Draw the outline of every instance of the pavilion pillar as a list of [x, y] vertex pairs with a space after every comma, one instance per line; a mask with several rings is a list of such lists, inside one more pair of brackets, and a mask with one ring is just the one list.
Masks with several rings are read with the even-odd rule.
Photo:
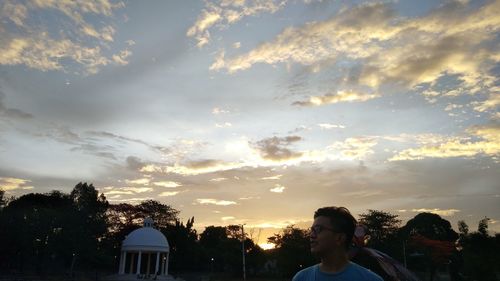
[[160, 252], [157, 252], [156, 258], [155, 271], [155, 275], [158, 275], [159, 268]]
[[168, 275], [169, 263], [169, 254], [167, 251], [166, 256], [165, 271], [164, 275]]
[[131, 255], [130, 266], [129, 270], [129, 274], [133, 274], [133, 268], [135, 261], [135, 253], [132, 252]]
[[126, 261], [126, 251], [121, 251], [120, 262], [119, 266], [119, 270], [118, 274], [124, 274]]
[[150, 267], [151, 257], [151, 253], [147, 253], [148, 258], [147, 261], [147, 266], [146, 275], [149, 275], [150, 273]]
[[165, 263], [166, 258], [163, 256], [161, 260], [161, 270], [159, 274], [160, 275], [164, 275]]
[[142, 253], [143, 252], [139, 251], [138, 256], [138, 262], [136, 274], [140, 274], [141, 266], [141, 261]]

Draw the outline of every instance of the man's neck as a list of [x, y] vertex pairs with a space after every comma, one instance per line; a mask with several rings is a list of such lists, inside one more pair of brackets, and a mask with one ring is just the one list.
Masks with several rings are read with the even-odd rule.
[[328, 255], [321, 258], [320, 269], [322, 272], [331, 273], [336, 273], [340, 272], [345, 269], [348, 264], [349, 264], [349, 260], [346, 253], [344, 252], [333, 252]]

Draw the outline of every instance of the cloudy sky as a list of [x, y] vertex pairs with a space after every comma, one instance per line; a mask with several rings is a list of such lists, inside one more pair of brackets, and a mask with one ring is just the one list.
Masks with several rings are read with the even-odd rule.
[[194, 215], [197, 227], [245, 223], [255, 233], [263, 231], [259, 242], [264, 243], [266, 235], [290, 224], [308, 226], [314, 209], [327, 205], [346, 205], [355, 215], [370, 209], [388, 210], [406, 220], [423, 211], [438, 213], [453, 223], [463, 218], [473, 230], [484, 215], [492, 218], [490, 229], [500, 231], [500, 126], [500, 37], [500, 1], [381, 1], [301, 0], [141, 1], [5, 0], [0, 3], [0, 186], [14, 197], [28, 192], [69, 191], [80, 181], [91, 182], [114, 203], [155, 199], [179, 209], [183, 220]]

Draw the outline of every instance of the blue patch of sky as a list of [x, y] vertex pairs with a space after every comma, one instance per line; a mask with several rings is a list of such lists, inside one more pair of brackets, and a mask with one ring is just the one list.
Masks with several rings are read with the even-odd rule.
[[392, 4], [394, 8], [395, 8], [399, 15], [407, 17], [416, 17], [428, 14], [430, 12], [443, 4], [443, 1], [435, 0], [420, 0], [418, 1], [406, 0], [404, 1], [394, 1]]

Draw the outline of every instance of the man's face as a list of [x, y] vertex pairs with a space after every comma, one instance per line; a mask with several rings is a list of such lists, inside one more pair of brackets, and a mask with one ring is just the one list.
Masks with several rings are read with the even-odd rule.
[[315, 218], [313, 224], [311, 228], [310, 241], [310, 245], [311, 253], [317, 256], [321, 257], [330, 252], [340, 249], [344, 249], [344, 242], [345, 236], [343, 233], [339, 233], [335, 232], [329, 218], [323, 216], [319, 216]]

